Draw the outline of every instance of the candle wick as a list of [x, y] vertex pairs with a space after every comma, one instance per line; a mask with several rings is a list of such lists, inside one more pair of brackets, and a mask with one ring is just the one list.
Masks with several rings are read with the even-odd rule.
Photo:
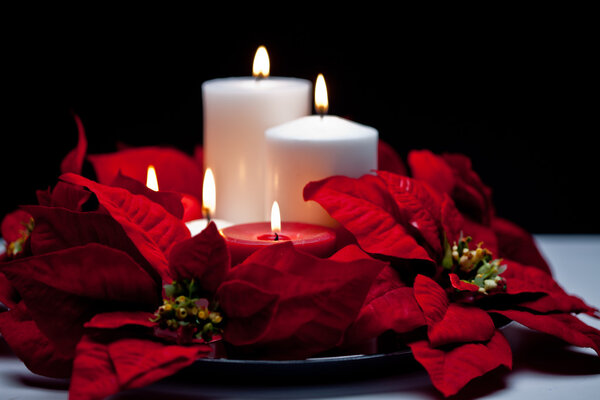
[[275, 236], [274, 241], [278, 241], [279, 240], [279, 236], [277, 232], [274, 232]]
[[207, 220], [207, 224], [209, 224], [211, 221], [211, 214], [209, 209], [207, 208], [205, 208], [204, 211], [205, 216]]
[[255, 80], [256, 82], [260, 81], [265, 78], [264, 74], [261, 72], [259, 73], [255, 76]]
[[324, 107], [317, 107], [316, 111], [318, 115], [319, 115], [321, 120], [322, 120], [327, 112], [326, 108]]

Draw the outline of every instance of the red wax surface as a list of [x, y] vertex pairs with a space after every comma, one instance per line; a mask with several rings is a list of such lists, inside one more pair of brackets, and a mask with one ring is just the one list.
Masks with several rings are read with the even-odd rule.
[[222, 233], [226, 240], [231, 257], [232, 265], [237, 265], [244, 261], [249, 255], [266, 246], [291, 240], [295, 248], [319, 257], [328, 257], [334, 253], [336, 245], [336, 235], [334, 230], [323, 226], [297, 222], [283, 222], [279, 240], [274, 240], [275, 236], [271, 231], [271, 227], [269, 222], [258, 222], [231, 226], [223, 229]]

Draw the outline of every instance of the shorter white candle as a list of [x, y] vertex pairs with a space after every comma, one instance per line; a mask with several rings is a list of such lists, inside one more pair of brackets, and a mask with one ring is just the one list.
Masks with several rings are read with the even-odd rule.
[[202, 204], [203, 212], [206, 217], [207, 218], [192, 220], [185, 223], [192, 236], [195, 236], [205, 229], [208, 224], [213, 221], [219, 230], [227, 227], [233, 225], [231, 222], [219, 219], [211, 219], [210, 217], [214, 214], [216, 207], [216, 187], [213, 173], [211, 168], [206, 169], [203, 181], [203, 195]]
[[266, 146], [266, 216], [269, 207], [275, 199], [280, 201], [281, 211], [289, 221], [302, 222], [331, 226], [336, 226], [335, 222], [318, 203], [303, 201], [303, 188], [308, 182], [336, 175], [341, 175], [357, 178], [376, 169], [377, 161], [378, 131], [374, 128], [335, 116], [324, 115], [329, 107], [324, 79], [321, 74], [315, 85], [315, 107], [320, 115], [306, 116], [265, 130]]

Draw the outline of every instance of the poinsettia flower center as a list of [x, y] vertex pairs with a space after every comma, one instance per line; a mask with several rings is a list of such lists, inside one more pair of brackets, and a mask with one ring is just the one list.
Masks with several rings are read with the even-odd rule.
[[478, 287], [477, 291], [483, 294], [487, 294], [493, 291], [505, 290], [506, 286], [506, 282], [504, 278], [500, 276], [506, 269], [506, 265], [502, 264], [503, 259], [494, 259], [491, 251], [483, 247], [483, 243], [478, 243], [476, 248], [471, 249], [470, 244], [473, 238], [461, 236], [458, 242], [454, 242], [452, 247], [446, 240], [444, 244], [445, 248], [445, 255], [442, 263], [443, 267], [451, 273], [457, 274], [462, 281]]
[[15, 240], [9, 243], [6, 248], [6, 253], [8, 257], [12, 258], [16, 256], [20, 253], [24, 251], [26, 242], [34, 228], [35, 225], [33, 217], [32, 219], [31, 217], [27, 223], [22, 223], [23, 227], [20, 231], [21, 236]]
[[164, 286], [165, 297], [161, 306], [155, 312], [151, 321], [157, 323], [159, 328], [172, 331], [180, 343], [189, 343], [195, 339], [207, 342], [213, 340], [214, 336], [222, 333], [223, 317], [219, 311], [217, 305], [200, 296], [200, 290], [194, 279], [183, 279]]

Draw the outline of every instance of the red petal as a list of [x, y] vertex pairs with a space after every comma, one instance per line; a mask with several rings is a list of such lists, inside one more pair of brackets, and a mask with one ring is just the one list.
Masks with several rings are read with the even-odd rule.
[[114, 312], [102, 313], [96, 315], [83, 326], [86, 328], [109, 329], [116, 329], [131, 325], [146, 327], [150, 328], [155, 326], [154, 322], [149, 320], [154, 317], [154, 313], [139, 311], [116, 311]]
[[423, 275], [417, 275], [414, 282], [414, 291], [415, 297], [421, 309], [423, 310], [426, 321], [429, 326], [436, 324], [442, 320], [448, 309], [450, 302], [445, 291], [434, 281], [430, 278]]
[[414, 295], [413, 288], [406, 286], [400, 279], [396, 271], [390, 267], [385, 267], [372, 285], [356, 321], [350, 326], [346, 333], [345, 343], [351, 345], [362, 343], [376, 337], [389, 330], [399, 333], [408, 332], [425, 325], [425, 320], [423, 314], [416, 301]]
[[358, 179], [340, 176], [332, 177], [316, 182], [310, 182], [304, 189], [304, 199], [316, 201], [326, 209], [328, 213], [356, 237], [358, 244], [368, 253], [394, 257], [402, 259], [418, 259], [432, 261], [425, 249], [418, 245], [416, 241], [407, 231], [398, 220], [398, 212], [397, 207], [380, 178], [370, 175], [366, 175]]
[[409, 344], [415, 358], [428, 372], [434, 386], [445, 396], [450, 396], [457, 393], [471, 380], [495, 369], [500, 366], [504, 366], [510, 369], [512, 368], [512, 355], [510, 347], [507, 341], [499, 331], [495, 331], [494, 336], [486, 343], [469, 343], [446, 350], [431, 347], [426, 340], [415, 342]]
[[184, 211], [182, 219], [185, 222], [197, 219], [200, 219], [204, 217], [204, 214], [201, 200], [191, 195], [185, 194], [181, 197], [181, 201]]
[[150, 189], [142, 182], [124, 175], [120, 171], [110, 185], [112, 186], [124, 188], [133, 194], [137, 194], [145, 196], [150, 200], [161, 205], [166, 210], [177, 218], [182, 219], [184, 211], [181, 194], [162, 190], [157, 192]]
[[426, 182], [441, 193], [451, 194], [455, 184], [454, 173], [450, 167], [443, 158], [435, 154], [428, 150], [414, 150], [409, 152], [407, 160], [413, 177]]
[[542, 293], [546, 295], [532, 299], [529, 297], [525, 298], [518, 303], [520, 307], [524, 307], [537, 312], [547, 313], [548, 312], [573, 312], [577, 313], [582, 312], [593, 314], [596, 309], [588, 305], [580, 298], [567, 294], [554, 279], [545, 272], [535, 267], [519, 265], [519, 263], [509, 260], [503, 261], [507, 266], [506, 271], [501, 276], [506, 279], [506, 293], [514, 295], [529, 293]]
[[[0, 309], [2, 305], [8, 308], [13, 308], [18, 303], [20, 299], [19, 295], [10, 283], [3, 273], [0, 272]], [[0, 259], [0, 263], [5, 260]]]
[[378, 175], [382, 178], [386, 185], [388, 191], [394, 200], [398, 208], [400, 222], [408, 229], [412, 228], [417, 230], [436, 255], [441, 255], [442, 251], [442, 243], [439, 223], [441, 218], [441, 197], [427, 186], [428, 185], [408, 177], [404, 177], [383, 171], [379, 171]]
[[32, 217], [30, 214], [23, 210], [15, 210], [4, 217], [0, 226], [0, 236], [8, 243], [12, 242], [22, 237], [27, 231], [26, 225], [29, 223]]
[[429, 341], [432, 347], [437, 347], [449, 344], [472, 342], [480, 342], [489, 340], [494, 335], [495, 327], [493, 321], [487, 312], [479, 308], [467, 306], [452, 302], [444, 316], [443, 320], [429, 327], [428, 332]]
[[473, 171], [470, 159], [462, 154], [444, 154], [442, 157], [450, 167], [454, 173], [455, 179], [455, 184], [452, 196], [461, 212], [469, 216], [474, 220], [485, 225], [490, 225], [493, 213], [493, 209], [491, 197], [491, 191], [481, 180], [477, 173]]
[[378, 146], [378, 170], [391, 172], [395, 173], [399, 175], [407, 175], [406, 167], [402, 160], [394, 148], [387, 143], [379, 139]]
[[475, 222], [469, 218], [464, 218], [464, 232], [465, 236], [470, 236], [475, 244], [482, 242], [482, 247], [487, 248], [496, 258], [500, 257], [498, 253], [498, 249], [497, 238], [495, 234], [492, 229], [488, 226]]
[[498, 239], [499, 251], [498, 256], [514, 260], [522, 264], [527, 265], [534, 266], [551, 275], [550, 267], [540, 252], [531, 234], [513, 223], [504, 219], [498, 218], [493, 218], [491, 226]]
[[142, 387], [150, 384], [172, 375], [191, 364], [199, 358], [204, 357], [212, 352], [212, 348], [208, 345], [181, 346], [175, 345], [169, 345], [150, 339], [139, 337], [124, 337], [113, 339], [113, 341], [97, 340], [90, 336], [84, 336], [78, 345], [69, 394], [69, 399], [82, 400], [100, 400], [123, 390]]
[[45, 195], [42, 196], [38, 195], [39, 205], [51, 207], [60, 207], [75, 211], [83, 211], [84, 206], [93, 196], [91, 192], [80, 186], [64, 182], [59, 181], [52, 190], [49, 196]]
[[0, 313], [0, 330], [2, 337], [7, 343], [15, 354], [22, 360], [29, 370], [40, 375], [56, 378], [66, 378], [70, 376], [72, 364], [72, 355], [61, 353], [56, 347], [39, 329], [27, 311], [25, 304], [21, 302], [9, 311]]
[[52, 190], [49, 188], [45, 190], [37, 190], [36, 193], [36, 197], [38, 201], [38, 204], [46, 206], [50, 206], [51, 204]]
[[83, 125], [78, 115], [74, 114], [74, 118], [78, 131], [78, 142], [75, 148], [68, 153], [62, 161], [60, 167], [61, 173], [65, 173], [70, 172], [78, 174], [82, 174], [82, 168], [87, 149], [87, 141]]
[[122, 226], [108, 214], [96, 212], [77, 212], [58, 207], [28, 206], [24, 207], [35, 219], [35, 228], [31, 235], [30, 243], [33, 254], [38, 255], [92, 243], [98, 243], [124, 252], [129, 255], [160, 284], [161, 279], [159, 273], [149, 264], [126, 234]]
[[534, 300], [525, 301], [521, 301], [518, 305], [532, 311], [539, 313], [549, 313], [553, 312], [570, 313], [586, 313], [596, 317], [598, 309], [592, 307], [587, 304], [579, 297], [562, 293], [553, 293], [549, 295], [542, 296]]
[[[245, 280], [231, 279], [227, 279], [220, 287], [217, 295], [222, 308], [227, 312], [227, 328], [224, 333], [227, 342], [231, 342], [238, 346], [249, 345], [259, 342], [266, 334], [278, 310], [279, 302], [279, 294], [267, 291], [251, 282]], [[253, 301], [246, 301], [251, 298]]]
[[451, 273], [449, 276], [451, 284], [454, 288], [458, 290], [463, 291], [477, 292], [479, 289], [478, 285], [473, 284], [460, 280], [460, 279], [457, 274]]
[[73, 365], [73, 371], [69, 391], [69, 400], [101, 400], [120, 391], [120, 387], [116, 371], [109, 354], [107, 344], [95, 341], [85, 335], [77, 346], [76, 355]]
[[116, 220], [121, 224], [129, 237], [141, 253], [154, 267], [160, 273], [164, 280], [169, 280], [167, 258], [172, 246], [178, 242], [190, 238], [190, 232], [182, 221], [170, 214], [161, 206], [140, 195], [134, 195], [124, 189], [102, 185], [77, 175], [71, 174], [61, 176], [62, 180], [86, 187], [96, 195], [100, 203], [111, 215]]
[[203, 289], [207, 290], [210, 294], [214, 294], [219, 286], [222, 282], [227, 274], [230, 266], [230, 258], [226, 243], [223, 237], [219, 232], [214, 222], [211, 222], [202, 232], [190, 239], [181, 242], [174, 246], [169, 257], [169, 268], [171, 276], [175, 280], [188, 279], [195, 279]]
[[498, 257], [498, 247], [496, 235], [490, 227], [481, 224], [473, 221], [467, 217], [463, 217], [457, 209], [452, 199], [448, 197], [444, 197], [442, 208], [441, 222], [448, 241], [451, 245], [459, 240], [461, 236], [468, 236], [472, 238], [474, 244], [482, 243], [482, 247], [488, 249], [494, 256]]
[[[289, 241], [257, 251], [242, 263], [231, 270], [224, 285], [219, 288], [218, 299], [228, 319], [225, 337], [228, 342], [235, 345], [251, 345], [252, 349], [258, 351], [261, 357], [282, 359], [291, 358], [304, 358], [334, 347], [340, 342], [346, 329], [355, 320], [373, 281], [386, 264], [369, 257], [356, 246], [348, 246], [328, 259], [321, 259], [296, 250]], [[258, 308], [253, 302], [241, 301], [240, 293], [253, 299], [255, 294], [259, 296], [263, 308]], [[245, 330], [258, 324], [265, 324], [260, 335], [253, 329], [251, 337]], [[239, 321], [232, 315], [245, 317]], [[256, 323], [252, 320], [254, 315], [258, 317]]]
[[483, 184], [479, 176], [473, 171], [470, 159], [460, 154], [446, 154], [439, 156], [428, 150], [410, 151], [408, 159], [412, 174], [416, 179], [423, 180], [442, 193], [450, 194], [461, 212], [478, 222], [489, 225], [493, 211], [490, 189]]
[[189, 155], [173, 148], [149, 147], [141, 147], [139, 148], [131, 148], [116, 152], [107, 154], [89, 155], [88, 158], [94, 167], [99, 183], [104, 184], [110, 184], [120, 171], [125, 175], [142, 182], [146, 182], [147, 169], [150, 164], [156, 168], [158, 184], [161, 190], [190, 194], [198, 199], [202, 198], [203, 171], [199, 164]]
[[507, 280], [507, 286], [506, 291], [508, 294], [531, 293], [545, 293], [549, 294], [558, 293], [564, 293], [564, 291], [552, 277], [545, 272], [537, 268], [529, 266], [525, 266], [511, 260], [504, 260], [503, 262], [507, 267], [506, 271], [501, 276]]
[[539, 315], [523, 311], [511, 310], [494, 310], [489, 312], [495, 312], [503, 315], [510, 319], [518, 322], [531, 329], [555, 336], [573, 345], [580, 347], [588, 347], [594, 349], [599, 356], [600, 354], [600, 331], [584, 323], [575, 316], [568, 314], [557, 314]]
[[190, 365], [199, 358], [209, 355], [212, 351], [211, 345], [199, 344], [190, 346], [170, 345], [155, 341], [136, 338], [124, 338], [109, 344], [108, 349], [109, 355], [117, 373], [117, 377], [122, 389], [129, 389], [143, 387], [169, 376]]
[[446, 236], [447, 241], [451, 245], [458, 242], [462, 234], [469, 235], [465, 232], [465, 223], [464, 219], [449, 196], [444, 195], [441, 212], [441, 223]]
[[425, 316], [427, 322], [429, 342], [433, 348], [448, 344], [490, 340], [496, 328], [491, 318], [484, 310], [478, 308], [454, 303], [450, 303], [444, 290], [430, 278], [418, 274], [414, 284], [415, 297]]
[[122, 310], [125, 306], [131, 309], [154, 309], [160, 300], [160, 289], [154, 280], [127, 255], [120, 251], [93, 243], [85, 246], [75, 247], [62, 251], [16, 260], [2, 265], [2, 270], [22, 297], [31, 315], [42, 332], [65, 354], [71, 355], [83, 332], [83, 324], [97, 313], [113, 310], [117, 304]]

